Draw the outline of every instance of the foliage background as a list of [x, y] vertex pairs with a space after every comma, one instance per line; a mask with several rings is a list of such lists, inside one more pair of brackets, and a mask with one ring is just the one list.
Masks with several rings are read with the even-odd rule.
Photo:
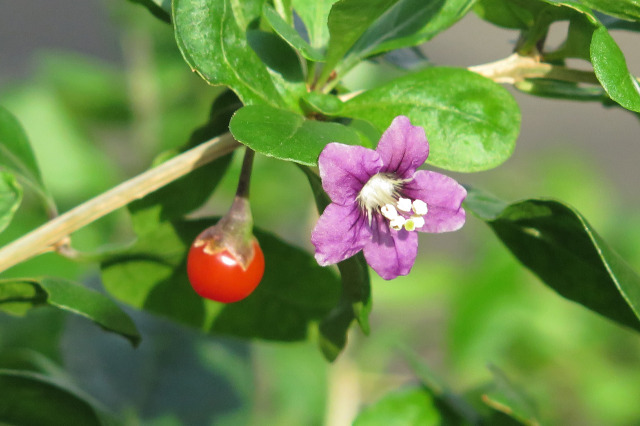
[[[327, 365], [313, 344], [252, 343], [207, 337], [140, 312], [131, 312], [145, 339], [137, 350], [117, 336], [95, 332], [93, 325], [44, 308], [30, 312], [25, 320], [0, 315], [0, 364], [9, 367], [18, 352], [29, 350], [35, 365], [45, 356], [63, 367], [75, 383], [109, 408], [124, 414], [132, 423], [159, 424], [347, 424], [363, 406], [415, 380], [398, 347], [404, 345], [419, 353], [438, 375], [459, 391], [479, 386], [491, 378], [487, 363], [497, 365], [535, 401], [542, 418], [552, 424], [623, 425], [640, 423], [640, 343], [634, 334], [556, 295], [516, 263], [482, 223], [471, 216], [462, 232], [444, 236], [422, 236], [421, 253], [413, 274], [387, 283], [373, 276], [374, 305], [371, 337], [352, 329], [348, 350], [333, 364]], [[198, 77], [187, 73], [169, 29], [140, 8], [124, 2], [93, 1], [82, 4], [9, 2], [0, 16], [0, 57], [6, 58], [0, 66], [0, 100], [16, 115], [28, 132], [45, 179], [63, 211], [145, 169], [157, 151], [182, 144], [188, 136], [182, 132], [205, 122], [204, 111], [219, 89], [205, 87]], [[630, 112], [593, 103], [550, 100], [514, 93], [522, 111], [522, 127], [515, 153], [503, 166], [488, 172], [457, 176], [461, 181], [484, 187], [506, 200], [543, 195], [558, 198], [578, 208], [600, 232], [635, 268], [640, 270], [640, 198], [637, 190], [638, 118]], [[258, 157], [252, 199], [256, 223], [301, 246], [309, 247], [308, 237], [315, 215], [306, 183], [294, 166]], [[510, 52], [517, 33], [492, 27], [471, 14], [428, 44], [424, 54], [440, 65], [470, 66], [502, 58]], [[90, 249], [109, 239], [116, 246], [132, 239], [126, 214], [118, 211], [73, 235], [75, 247]], [[47, 254], [12, 269], [7, 276], [54, 274], [70, 278], [81, 276], [86, 283], [100, 289], [96, 270]], [[35, 200], [27, 199], [10, 227], [0, 235], [1, 245], [45, 220]], [[233, 194], [238, 158], [231, 173], [203, 212], [223, 214]], [[640, 74], [640, 62], [631, 35], [613, 30], [634, 74]], [[380, 77], [363, 70], [352, 80], [359, 85]], [[289, 225], [306, 220], [307, 228]]]

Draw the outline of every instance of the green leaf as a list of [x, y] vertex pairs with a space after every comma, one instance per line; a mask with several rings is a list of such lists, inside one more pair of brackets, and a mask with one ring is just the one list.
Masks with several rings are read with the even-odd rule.
[[248, 146], [255, 151], [271, 157], [310, 166], [316, 166], [319, 154], [328, 143], [337, 142], [353, 145], [362, 144], [361, 140], [355, 131], [338, 123], [325, 122], [309, 120], [298, 114], [288, 111], [263, 105], [245, 106], [237, 111], [231, 120], [229, 128], [235, 139]]
[[174, 0], [172, 5], [176, 40], [186, 62], [211, 85], [226, 85], [236, 93], [244, 104], [254, 104], [283, 105], [283, 101], [274, 84], [265, 66], [248, 44], [244, 28], [241, 28], [236, 20], [229, 0]]
[[[232, 155], [229, 154], [195, 170], [185, 176], [146, 196], [129, 204], [128, 207], [136, 234], [141, 235], [155, 228], [159, 223], [179, 218], [201, 206], [209, 197], [227, 171]], [[212, 138], [228, 130], [228, 124], [232, 115], [241, 105], [238, 99], [232, 92], [228, 91], [219, 96], [212, 105], [209, 122], [192, 133], [189, 141], [185, 146], [182, 151], [186, 150]]]
[[636, 112], [640, 112], [640, 87], [636, 78], [629, 72], [624, 55], [605, 27], [602, 26], [594, 31], [591, 43], [590, 55], [594, 70], [597, 77], [608, 94], [611, 98], [625, 108]]
[[162, 20], [168, 23], [172, 22], [171, 21], [171, 0], [128, 0], [132, 2], [140, 4], [147, 8], [153, 15]]
[[329, 37], [329, 32], [327, 23], [329, 14], [332, 6], [337, 0], [318, 0], [314, 1], [304, 0], [292, 0], [292, 4], [295, 10], [305, 25], [311, 46], [317, 49], [325, 48], [328, 43]]
[[8, 225], [11, 221], [21, 202], [22, 198], [22, 188], [17, 182], [14, 176], [8, 172], [0, 171], [0, 232], [2, 232]]
[[474, 12], [483, 19], [496, 25], [501, 27], [519, 29], [527, 29], [533, 27], [536, 18], [546, 5], [541, 1], [519, 0], [478, 0], [474, 7]]
[[520, 424], [532, 426], [536, 426], [540, 424], [537, 419], [539, 417], [534, 406], [529, 399], [521, 390], [511, 383], [504, 373], [494, 366], [489, 366], [495, 380], [484, 394], [482, 400], [490, 407], [516, 420]]
[[4, 107], [0, 106], [0, 170], [11, 172], [20, 182], [34, 190], [48, 203], [51, 203], [51, 199], [44, 186], [36, 160], [26, 134], [22, 127], [15, 117]]
[[348, 54], [349, 59], [344, 60], [354, 64], [365, 57], [388, 51], [405, 47], [415, 46], [427, 41], [462, 18], [470, 9], [475, 0], [400, 0], [375, 22], [361, 37]]
[[103, 281], [106, 289], [117, 298], [137, 308], [147, 310], [213, 333], [225, 334], [239, 337], [286, 341], [302, 340], [306, 337], [310, 322], [318, 321], [337, 303], [339, 290], [338, 280], [330, 270], [319, 266], [309, 254], [289, 244], [266, 232], [254, 228], [254, 233], [259, 241], [265, 256], [266, 269], [262, 281], [252, 295], [240, 302], [226, 305], [209, 301], [198, 296], [190, 286], [186, 273], [186, 256], [191, 243], [202, 230], [213, 224], [213, 220], [165, 222], [151, 232], [141, 235], [134, 246], [104, 261], [101, 265]]
[[556, 80], [534, 79], [528, 79], [515, 84], [516, 88], [521, 91], [536, 96], [560, 99], [567, 99], [581, 101], [599, 101], [604, 103], [611, 102], [604, 89], [598, 86], [582, 86], [576, 83], [570, 82], [565, 82]]
[[37, 373], [25, 371], [1, 369], [0, 374], [0, 422], [4, 424], [39, 426], [66, 426], [71, 423], [85, 426], [103, 426], [119, 424], [99, 403], [63, 381]]
[[[370, 333], [369, 317], [372, 307], [370, 280], [368, 266], [362, 252], [340, 263], [338, 267], [340, 272], [342, 285], [342, 294], [338, 304], [322, 321], [319, 328], [320, 332], [319, 344], [324, 355], [329, 361], [334, 361], [347, 344], [347, 333], [354, 319], [358, 322], [362, 331], [366, 334]], [[307, 177], [311, 186], [319, 213], [323, 211], [330, 202], [328, 195], [323, 190], [319, 176], [307, 167], [300, 166]]]
[[325, 65], [319, 79], [321, 81], [326, 81], [335, 67], [370, 26], [394, 4], [399, 0], [340, 0], [332, 6], [328, 19], [328, 25], [330, 36]]
[[16, 313], [30, 307], [48, 305], [90, 319], [107, 331], [119, 334], [126, 338], [135, 346], [139, 343], [141, 338], [132, 320], [118, 305], [109, 298], [102, 294], [73, 282], [58, 278], [44, 278], [37, 281], [33, 280], [0, 280], [0, 310]]
[[267, 4], [265, 4], [263, 11], [265, 17], [274, 30], [288, 43], [304, 57], [312, 61], [322, 61], [324, 57], [323, 53], [318, 49], [311, 46], [302, 38], [294, 28], [290, 25], [276, 12], [274, 8]]
[[413, 124], [424, 128], [430, 145], [429, 163], [444, 169], [465, 172], [485, 170], [498, 166], [510, 156], [514, 148], [520, 125], [520, 111], [513, 97], [503, 88], [490, 80], [464, 69], [446, 68], [432, 68], [396, 79], [380, 87], [364, 92], [345, 103], [340, 115], [363, 119], [371, 122], [380, 131], [386, 129], [395, 116], [402, 115], [408, 116]]
[[365, 408], [356, 418], [353, 424], [355, 426], [394, 426], [411, 425], [436, 426], [441, 425], [442, 420], [433, 400], [427, 391], [421, 388], [413, 388], [392, 393], [387, 395], [377, 402]]
[[623, 325], [640, 331], [640, 278], [623, 259], [608, 246], [579, 212], [557, 201], [537, 199], [531, 199], [507, 205], [500, 210], [501, 202], [486, 194], [476, 195], [477, 190], [469, 190], [470, 195], [465, 201], [465, 207], [487, 222], [499, 238], [521, 263], [537, 275], [542, 281], [561, 295]]
[[581, 0], [582, 3], [589, 7], [609, 15], [623, 19], [633, 21], [640, 21], [640, 0], [617, 0], [613, 1], [609, 0]]

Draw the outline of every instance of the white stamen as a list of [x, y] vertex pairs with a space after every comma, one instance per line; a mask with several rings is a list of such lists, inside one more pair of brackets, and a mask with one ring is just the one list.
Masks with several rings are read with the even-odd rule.
[[398, 197], [398, 189], [403, 181], [396, 178], [392, 174], [378, 173], [370, 178], [360, 191], [357, 197], [357, 201], [370, 222], [373, 214], [381, 210], [383, 206], [389, 204], [394, 205]]
[[381, 212], [384, 217], [390, 220], [391, 220], [395, 219], [398, 215], [397, 211], [393, 205], [391, 204], [387, 204], [382, 207], [381, 208]]
[[407, 212], [411, 211], [411, 200], [406, 198], [399, 198], [398, 202], [397, 203], [397, 208], [402, 211]]
[[415, 214], [421, 216], [426, 215], [428, 211], [428, 207], [426, 203], [424, 201], [417, 199], [418, 200], [414, 200], [412, 204], [412, 208]]
[[403, 225], [405, 225], [406, 221], [402, 216], [397, 216], [397, 217], [391, 220], [390, 223], [390, 227], [395, 230], [399, 230], [402, 229]]
[[423, 225], [424, 227], [425, 222], [424, 218], [421, 216], [415, 215], [411, 217], [412, 222], [413, 221], [415, 228], [421, 228]]

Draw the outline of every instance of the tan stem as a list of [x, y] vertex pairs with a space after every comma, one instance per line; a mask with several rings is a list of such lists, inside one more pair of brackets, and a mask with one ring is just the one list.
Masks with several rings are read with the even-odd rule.
[[232, 151], [240, 145], [227, 133], [197, 146], [125, 182], [53, 219], [26, 235], [0, 249], [0, 272], [13, 266], [38, 254], [53, 250], [65, 243], [68, 236], [73, 232], [117, 209], [152, 192], [223, 155]]
[[540, 62], [539, 58], [534, 56], [523, 56], [516, 53], [506, 58], [492, 63], [469, 67], [468, 69], [493, 80], [500, 83], [514, 84], [522, 81], [528, 78], [546, 78], [566, 81], [599, 84], [598, 80], [593, 72], [573, 69], [562, 66], [553, 65], [545, 62]]

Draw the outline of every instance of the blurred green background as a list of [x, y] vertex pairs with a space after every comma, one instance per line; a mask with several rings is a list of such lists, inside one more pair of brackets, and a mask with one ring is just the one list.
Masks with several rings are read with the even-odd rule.
[[[208, 337], [141, 312], [131, 312], [144, 340], [135, 350], [123, 338], [103, 333], [91, 323], [42, 307], [21, 318], [0, 315], [0, 367], [15, 366], [18, 359], [39, 366], [43, 356], [55, 363], [81, 388], [132, 424], [169, 425], [175, 424], [348, 425], [363, 407], [416, 381], [399, 348], [410, 347], [455, 391], [466, 392], [492, 379], [487, 364], [496, 365], [534, 400], [543, 423], [563, 425], [640, 425], [640, 340], [637, 335], [561, 298], [520, 267], [482, 222], [470, 216], [464, 229], [454, 234], [421, 236], [421, 253], [411, 275], [387, 283], [373, 274], [372, 334], [367, 338], [354, 328], [347, 349], [334, 364], [327, 364], [314, 344], [279, 344]], [[19, 35], [8, 26], [2, 40], [0, 102], [19, 118], [30, 137], [44, 177], [62, 212], [146, 169], [157, 154], [187, 142], [190, 131], [206, 121], [211, 103], [222, 89], [210, 87], [189, 71], [176, 47], [170, 26], [155, 20], [145, 9], [125, 2], [94, 2], [85, 12], [89, 23], [76, 16], [57, 15], [73, 43], [39, 44], [37, 38], [27, 40], [17, 65], [5, 59], [19, 53]], [[620, 109], [605, 109], [599, 105], [534, 98], [514, 93], [523, 110], [523, 127], [515, 155], [503, 166], [490, 172], [456, 176], [460, 181], [483, 188], [508, 201], [537, 196], [555, 197], [576, 207], [630, 264], [640, 269], [640, 213], [637, 189], [637, 117]], [[305, 178], [295, 166], [258, 156], [255, 166], [252, 197], [255, 224], [311, 251], [309, 235], [317, 214]], [[435, 64], [467, 66], [507, 57], [516, 33], [493, 28], [471, 15], [424, 47], [424, 52]], [[126, 212], [121, 209], [72, 235], [75, 249], [90, 251], [131, 242], [134, 237]], [[78, 280], [100, 290], [97, 265], [75, 263], [50, 253], [10, 269], [2, 277], [56, 275]], [[35, 197], [27, 195], [13, 223], [0, 237], [3, 245], [46, 221], [46, 213]], [[238, 155], [217, 194], [194, 216], [225, 213], [234, 193], [240, 159]], [[371, 66], [350, 77], [361, 84], [386, 75]], [[99, 40], [92, 46], [82, 31]], [[68, 27], [70, 18], [83, 24]]]

